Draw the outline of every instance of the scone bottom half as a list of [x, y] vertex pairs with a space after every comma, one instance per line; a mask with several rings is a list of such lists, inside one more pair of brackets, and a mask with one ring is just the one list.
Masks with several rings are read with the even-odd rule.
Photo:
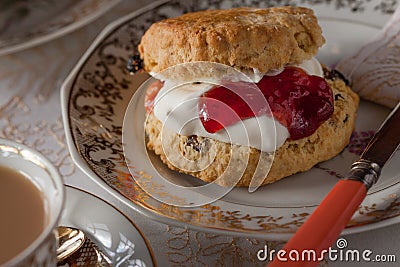
[[[139, 50], [144, 69], [149, 72], [158, 72], [174, 65], [194, 61], [208, 61], [220, 63], [240, 69], [256, 69], [262, 71], [274, 70], [310, 59], [324, 43], [321, 30], [311, 9], [297, 7], [279, 7], [266, 9], [240, 8], [229, 10], [211, 10], [185, 14], [177, 18], [167, 19], [153, 24], [144, 35], [139, 46]], [[308, 170], [318, 163], [330, 159], [342, 151], [348, 143], [353, 130], [359, 98], [349, 87], [346, 80], [336, 71], [324, 67], [324, 80], [329, 86], [332, 92], [333, 112], [317, 129], [314, 133], [304, 138], [286, 140], [283, 145], [276, 150], [272, 161], [270, 154], [254, 148], [247, 148], [245, 153], [241, 145], [234, 145], [209, 138], [194, 135], [186, 136], [170, 131], [166, 131], [161, 122], [152, 112], [148, 111], [145, 126], [147, 148], [155, 152], [170, 169], [196, 177], [206, 182], [215, 182], [222, 186], [249, 186], [253, 177], [260, 159], [271, 160], [269, 171], [261, 185], [269, 184], [296, 173]], [[247, 159], [245, 169], [239, 181], [229, 179], [231, 175], [226, 171], [230, 162], [243, 162], [243, 158]], [[206, 162], [207, 168], [199, 168], [199, 171], [191, 171], [172, 162], [180, 157], [195, 161]], [[166, 146], [170, 148], [168, 153], [164, 150]], [[235, 172], [234, 168], [229, 171]]]
[[[243, 149], [244, 147], [223, 142], [209, 138], [192, 135], [184, 136], [165, 129], [160, 121], [151, 112], [146, 119], [145, 127], [147, 148], [155, 152], [170, 169], [196, 177], [206, 182], [213, 182], [217, 180], [219, 185], [229, 187], [233, 185], [239, 187], [245, 187], [249, 186], [260, 160], [268, 158], [270, 154], [254, 148]], [[264, 185], [272, 183], [296, 173], [309, 170], [317, 163], [330, 159], [340, 153], [348, 144], [353, 131], [359, 101], [358, 97], [335, 72], [326, 70], [325, 74], [328, 82], [332, 89], [334, 97], [334, 111], [330, 118], [320, 125], [318, 129], [311, 135], [305, 138], [294, 140], [288, 139], [275, 153], [272, 164], [267, 175], [262, 183]], [[212, 156], [212, 163], [206, 168], [196, 172], [187, 171], [170, 162], [171, 150], [173, 159], [181, 157], [189, 160], [198, 161], [203, 157], [206, 161]], [[230, 162], [240, 163], [247, 158], [247, 166], [239, 182], [229, 180], [232, 175], [225, 172]], [[165, 147], [169, 147], [169, 152], [165, 152]]]

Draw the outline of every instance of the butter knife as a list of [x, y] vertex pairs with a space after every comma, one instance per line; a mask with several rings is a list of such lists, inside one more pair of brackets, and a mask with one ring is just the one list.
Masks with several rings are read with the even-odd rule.
[[[359, 160], [353, 163], [351, 168], [345, 179], [340, 180], [326, 196], [321, 203], [284, 247], [280, 253], [282, 257], [275, 257], [268, 267], [286, 266], [297, 267], [295, 266], [308, 267], [317, 266], [319, 256], [328, 250], [338, 237], [362, 202], [371, 186], [376, 183], [385, 164], [399, 147], [400, 139], [400, 101], [373, 137], [362, 154]], [[296, 259], [291, 260], [288, 256], [291, 251], [295, 251], [299, 255], [309, 254], [311, 250], [317, 257], [300, 261]]]

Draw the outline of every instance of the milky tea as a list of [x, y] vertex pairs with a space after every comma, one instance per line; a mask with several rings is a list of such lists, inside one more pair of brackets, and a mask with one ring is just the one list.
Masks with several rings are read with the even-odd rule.
[[44, 198], [38, 188], [24, 175], [10, 168], [0, 165], [0, 254], [0, 265], [8, 261], [21, 252], [26, 248], [38, 237], [45, 227], [46, 221]]

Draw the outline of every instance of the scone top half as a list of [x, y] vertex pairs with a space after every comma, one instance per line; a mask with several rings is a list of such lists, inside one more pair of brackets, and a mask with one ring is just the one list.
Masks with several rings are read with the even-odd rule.
[[168, 19], [152, 24], [142, 38], [138, 48], [144, 63], [144, 69], [148, 72], [159, 72], [169, 67], [183, 63], [199, 61], [215, 62], [231, 66], [239, 70], [256, 70], [263, 72], [280, 69], [289, 64], [298, 64], [313, 57], [325, 41], [322, 35], [322, 31], [312, 10], [302, 7], [277, 7], [268, 9], [250, 8], [238, 8], [227, 10], [209, 10], [185, 14], [179, 17]]

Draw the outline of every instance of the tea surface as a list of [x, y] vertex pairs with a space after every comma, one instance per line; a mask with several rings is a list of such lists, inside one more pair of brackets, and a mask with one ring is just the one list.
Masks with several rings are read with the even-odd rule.
[[27, 247], [38, 237], [45, 226], [45, 215], [44, 200], [40, 191], [27, 177], [20, 173], [7, 167], [0, 166], [0, 244], [0, 265], [11, 259]]

